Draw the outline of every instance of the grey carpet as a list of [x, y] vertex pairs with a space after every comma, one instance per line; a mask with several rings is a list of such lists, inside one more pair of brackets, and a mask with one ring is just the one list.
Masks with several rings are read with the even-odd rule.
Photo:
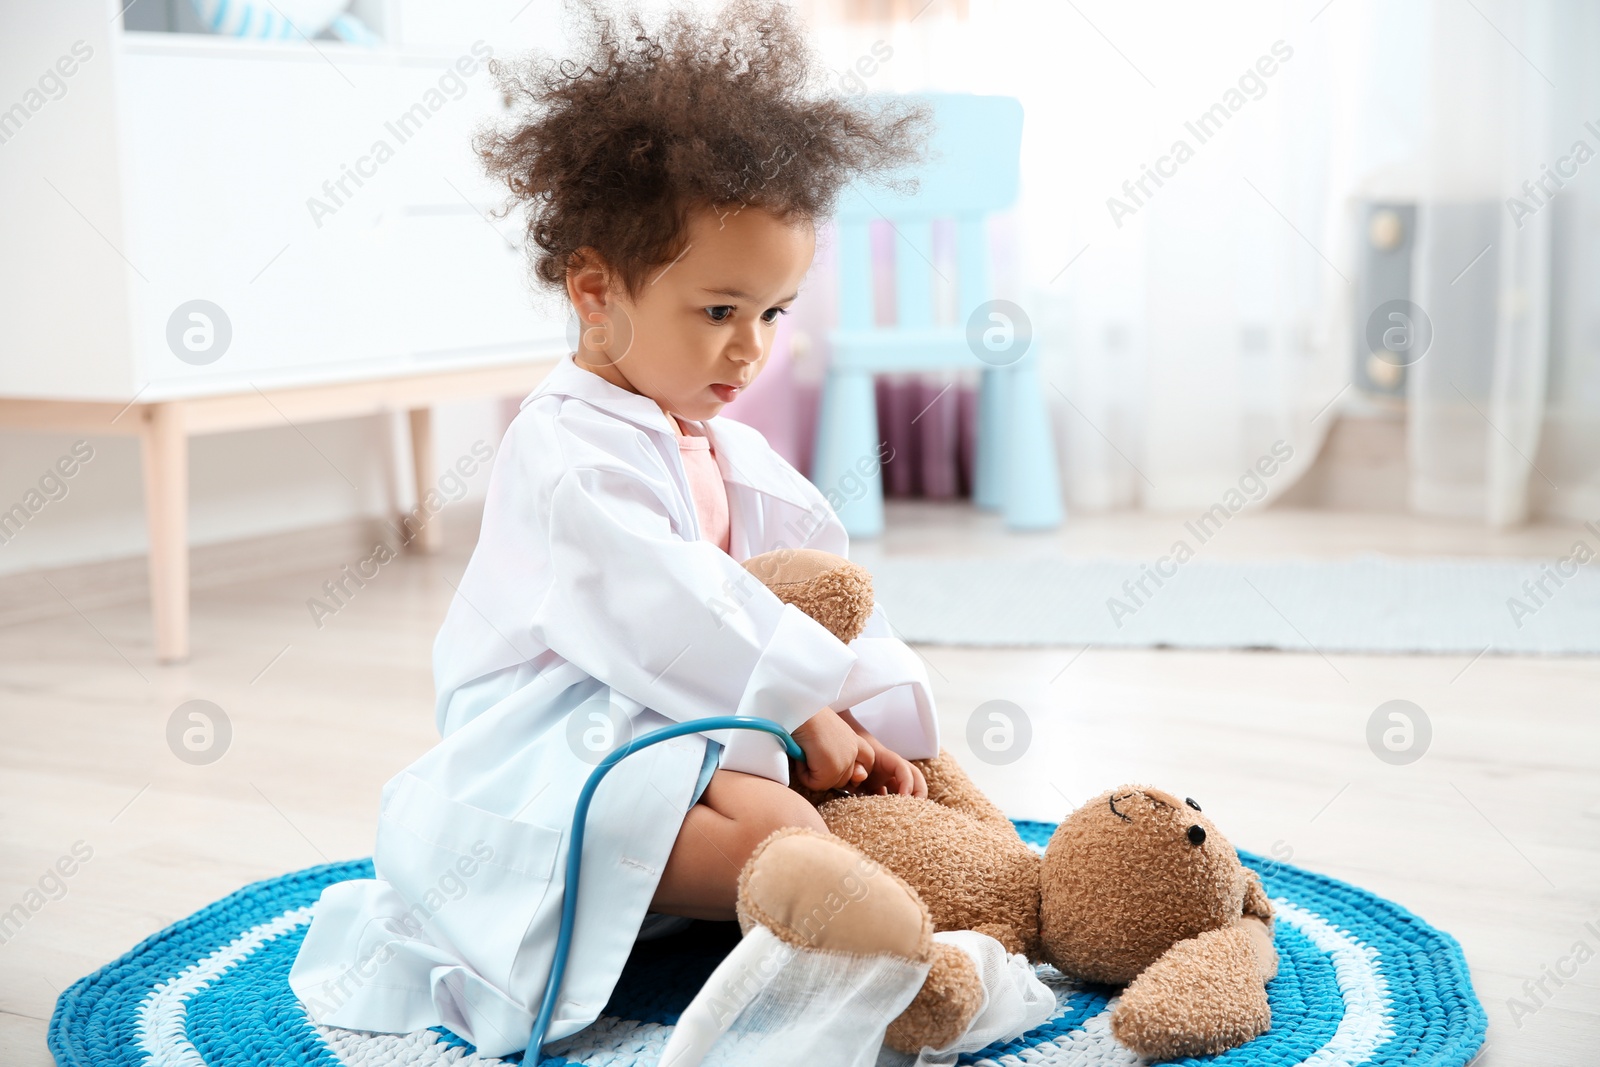
[[[1227, 562], [1189, 560], [1158, 586], [1145, 563], [1105, 560], [909, 557], [877, 561], [872, 567], [875, 592], [899, 635], [911, 642], [976, 646], [1102, 646], [1207, 648], [1262, 648], [1320, 652], [1600, 654], [1600, 560], [1577, 567], [1574, 576], [1561, 576], [1554, 560], [1420, 559], [1365, 555], [1338, 561]], [[1523, 587], [1544, 578], [1544, 589]]]

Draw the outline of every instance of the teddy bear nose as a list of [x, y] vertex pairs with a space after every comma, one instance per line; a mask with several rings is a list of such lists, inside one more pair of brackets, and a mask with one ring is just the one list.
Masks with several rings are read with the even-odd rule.
[[1190, 843], [1195, 846], [1202, 845], [1206, 837], [1206, 832], [1204, 828], [1198, 825], [1191, 825], [1188, 829], [1187, 836]]

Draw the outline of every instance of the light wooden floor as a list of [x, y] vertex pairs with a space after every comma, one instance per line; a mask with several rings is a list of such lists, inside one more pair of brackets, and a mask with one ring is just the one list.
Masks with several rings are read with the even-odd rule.
[[[1600, 659], [1331, 656], [1347, 682], [1315, 654], [1076, 650], [977, 650], [924, 646], [946, 743], [1010, 815], [1056, 820], [1085, 798], [1121, 782], [1146, 781], [1197, 799], [1237, 845], [1355, 882], [1401, 903], [1460, 939], [1490, 1019], [1490, 1043], [1480, 1067], [1600, 1063], [1600, 961], [1590, 961], [1517, 1026], [1506, 1001], [1581, 942], [1600, 955]], [[196, 552], [193, 661], [165, 669], [154, 665], [140, 560], [0, 579], [0, 906], [7, 909], [79, 840], [94, 854], [0, 951], [0, 1063], [46, 1065], [45, 1025], [59, 991], [149, 934], [248, 882], [320, 862], [369, 855], [381, 784], [434, 742], [430, 645], [476, 533], [476, 514], [450, 514], [444, 555], [395, 559], [319, 630], [305, 605], [327, 579], [372, 551], [373, 531], [339, 528]], [[1362, 551], [1557, 558], [1573, 543], [1572, 531], [1546, 527], [1503, 534], [1394, 516], [1271, 511], [1241, 516], [1207, 547], [1214, 556], [1336, 556]], [[958, 505], [890, 504], [891, 535], [852, 553], [867, 566], [887, 552], [1077, 553], [1148, 557], [1165, 550], [1182, 517], [1142, 516], [1075, 520], [1066, 532], [1012, 537]], [[1023, 707], [1036, 730], [1028, 755], [1008, 768], [987, 767], [965, 748], [965, 719], [979, 703], [1002, 697]], [[1435, 726], [1431, 750], [1415, 765], [1380, 763], [1365, 746], [1365, 720], [1378, 704], [1398, 697], [1422, 705]], [[199, 697], [223, 707], [234, 729], [228, 754], [209, 767], [184, 764], [166, 746], [166, 721], [178, 704]]]

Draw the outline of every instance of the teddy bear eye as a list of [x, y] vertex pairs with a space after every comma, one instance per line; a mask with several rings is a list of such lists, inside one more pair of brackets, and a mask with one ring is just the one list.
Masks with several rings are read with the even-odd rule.
[[1185, 798], [1185, 802], [1188, 806], [1197, 811], [1202, 810], [1200, 805], [1192, 798]]
[[1188, 828], [1187, 835], [1189, 842], [1196, 847], [1202, 845], [1206, 838], [1206, 832], [1204, 828], [1198, 825], [1193, 825]]

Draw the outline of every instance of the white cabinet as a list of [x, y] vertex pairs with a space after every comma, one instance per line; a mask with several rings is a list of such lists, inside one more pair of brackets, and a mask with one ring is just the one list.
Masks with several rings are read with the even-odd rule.
[[[0, 0], [0, 107], [0, 427], [140, 438], [156, 657], [170, 663], [188, 656], [188, 450], [190, 436], [406, 412], [417, 501], [436, 495], [431, 407], [447, 400], [528, 394], [567, 347], [564, 295], [538, 294], [528, 283], [519, 216], [488, 220], [504, 193], [484, 177], [471, 143], [475, 128], [506, 113], [485, 58], [526, 47], [552, 30], [553, 0], [510, 9], [494, 0], [422, 7], [409, 0], [361, 0], [362, 14], [383, 36], [372, 48], [328, 40], [244, 41], [201, 33], [124, 29], [127, 0]], [[199, 28], [183, 0], [141, 0], [138, 18]], [[412, 511], [416, 547], [436, 549], [441, 528]]]
[[[202, 34], [124, 31], [117, 6], [90, 0], [55, 0], [48, 4], [0, 4], [0, 70], [46, 75], [61, 56], [81, 55], [59, 98], [42, 91], [38, 108], [19, 90], [0, 109], [20, 105], [0, 130], [0, 395], [140, 401], [368, 378], [450, 366], [481, 366], [551, 357], [567, 347], [560, 299], [536, 295], [527, 279], [520, 212], [498, 221], [484, 218], [504, 192], [485, 178], [470, 143], [476, 126], [505, 112], [484, 57], [523, 45], [549, 21], [546, 2], [512, 20], [515, 8], [482, 16], [489, 35], [466, 39], [472, 21], [411, 17], [405, 4], [385, 9], [390, 43], [369, 48], [332, 41], [249, 42]], [[175, 310], [198, 299], [220, 308], [230, 336], [225, 351], [177, 354], [168, 338]], [[205, 319], [179, 324], [204, 331]]]

